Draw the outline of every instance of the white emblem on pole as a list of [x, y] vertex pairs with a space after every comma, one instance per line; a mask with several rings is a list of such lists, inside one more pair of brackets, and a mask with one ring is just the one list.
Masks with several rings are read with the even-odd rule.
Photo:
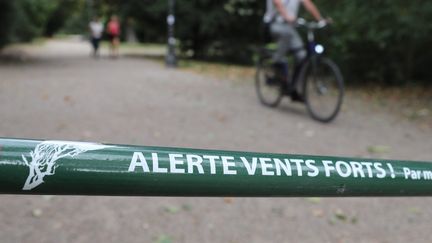
[[78, 155], [87, 151], [98, 150], [110, 147], [110, 146], [100, 144], [92, 143], [75, 142], [59, 141], [46, 141], [37, 145], [34, 150], [30, 152], [31, 161], [26, 160], [28, 159], [22, 154], [22, 159], [29, 168], [29, 174], [25, 183], [22, 189], [25, 190], [31, 190], [44, 182], [44, 177], [46, 176], [55, 175], [55, 169], [59, 166], [55, 163], [60, 159], [66, 157], [74, 157]]

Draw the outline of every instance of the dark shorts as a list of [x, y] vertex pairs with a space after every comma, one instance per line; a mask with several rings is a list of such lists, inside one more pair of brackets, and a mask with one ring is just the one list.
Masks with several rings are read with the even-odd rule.
[[99, 44], [101, 39], [99, 38], [92, 38], [91, 41], [92, 45], [94, 49], [94, 50], [98, 50], [99, 48]]
[[114, 39], [119, 37], [119, 35], [108, 34], [108, 38], [111, 43]]

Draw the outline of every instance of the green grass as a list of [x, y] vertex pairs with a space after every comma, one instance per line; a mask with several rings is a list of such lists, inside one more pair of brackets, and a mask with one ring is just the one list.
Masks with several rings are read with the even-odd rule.
[[208, 62], [196, 60], [188, 59], [180, 59], [178, 62], [178, 67], [181, 69], [199, 73], [204, 75], [208, 75], [218, 79], [224, 80], [237, 81], [253, 81], [255, 70], [254, 66], [244, 66], [232, 64], [217, 62], [219, 63]]

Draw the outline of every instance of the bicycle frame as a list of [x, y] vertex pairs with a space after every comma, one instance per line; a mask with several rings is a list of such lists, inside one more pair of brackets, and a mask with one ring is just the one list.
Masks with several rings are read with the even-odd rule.
[[[328, 122], [334, 119], [340, 110], [343, 94], [343, 77], [337, 65], [329, 58], [323, 57], [324, 47], [315, 41], [315, 30], [323, 28], [327, 25], [327, 21], [313, 22], [307, 22], [303, 19], [298, 19], [296, 27], [306, 27], [307, 31], [306, 47], [300, 47], [302, 49], [290, 50], [291, 55], [297, 51], [306, 51], [307, 55], [301, 63], [297, 64], [293, 72], [287, 72], [288, 66], [290, 66], [285, 64], [281, 67], [271, 64], [271, 56], [267, 55], [262, 55], [257, 67], [256, 86], [259, 99], [265, 105], [271, 107], [276, 107], [280, 102], [283, 96], [290, 96], [292, 101], [304, 102], [306, 104], [309, 114], [315, 119], [322, 122]], [[334, 107], [328, 115], [324, 115], [318, 112], [315, 107], [316, 103], [311, 102], [312, 92], [307, 92], [308, 88], [315, 87], [316, 92], [321, 96], [327, 93], [327, 85], [330, 84], [331, 88], [335, 88], [337, 95], [334, 104], [329, 104]], [[263, 93], [261, 88], [267, 85], [271, 85], [269, 81], [279, 80], [274, 92], [267, 92], [270, 97], [264, 97], [268, 95]], [[329, 81], [323, 82], [320, 76], [323, 70], [333, 78]], [[270, 70], [268, 76], [260, 77], [261, 74], [267, 75], [265, 70]], [[261, 84], [263, 79], [266, 83]]]
[[[305, 65], [303, 64], [306, 63], [310, 60], [312, 63], [312, 68], [315, 69], [317, 58], [315, 57], [318, 57], [322, 55], [324, 51], [324, 47], [320, 44], [317, 44], [315, 40], [315, 30], [318, 29], [324, 28], [327, 24], [323, 24], [319, 22], [308, 22], [305, 20], [301, 18], [299, 18], [296, 23], [297, 27], [305, 27], [307, 30], [307, 41], [306, 46], [307, 56], [306, 58], [301, 65]], [[290, 88], [296, 87], [298, 84], [298, 80], [297, 80], [299, 77], [298, 73], [294, 72], [291, 78], [292, 82], [288, 84]], [[301, 70], [295, 70], [298, 72]]]
[[317, 55], [322, 55], [324, 51], [324, 47], [320, 44], [317, 44], [315, 40], [315, 32], [313, 32], [317, 29], [321, 29], [327, 26], [327, 24], [326, 23], [316, 22], [306, 22], [306, 20], [299, 18], [297, 21], [296, 25], [299, 27], [305, 27], [307, 30], [307, 47], [308, 57], [314, 56]]

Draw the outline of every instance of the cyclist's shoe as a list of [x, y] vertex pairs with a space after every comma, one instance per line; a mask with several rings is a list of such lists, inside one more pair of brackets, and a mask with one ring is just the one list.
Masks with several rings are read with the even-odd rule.
[[266, 84], [269, 85], [278, 85], [282, 83], [286, 82], [286, 78], [288, 77], [288, 67], [286, 63], [282, 63], [278, 62], [273, 64], [270, 72], [271, 74], [270, 75], [266, 75]]
[[304, 96], [296, 91], [293, 91], [291, 94], [291, 100], [297, 102], [305, 102], [305, 100]]

